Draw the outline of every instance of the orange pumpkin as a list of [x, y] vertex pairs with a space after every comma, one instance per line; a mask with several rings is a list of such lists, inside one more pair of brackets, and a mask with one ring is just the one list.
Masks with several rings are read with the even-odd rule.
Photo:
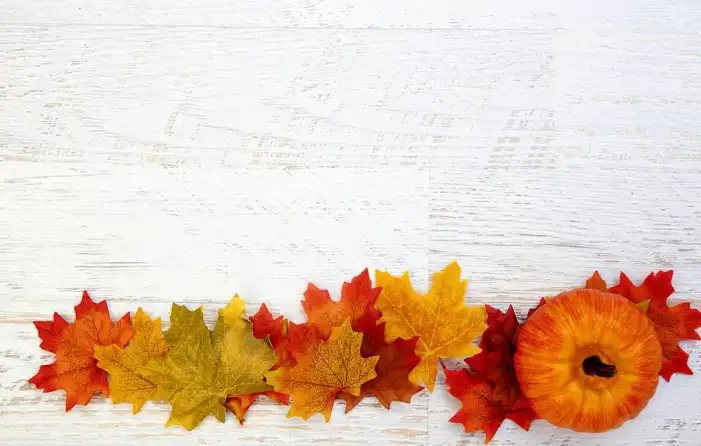
[[515, 370], [523, 393], [530, 399], [537, 414], [552, 424], [582, 432], [603, 432], [617, 427], [640, 413], [656, 390], [662, 358], [660, 345], [654, 328], [645, 315], [633, 304], [622, 296], [589, 289], [578, 289], [562, 293], [537, 310], [523, 325], [518, 336], [517, 349], [514, 359]]

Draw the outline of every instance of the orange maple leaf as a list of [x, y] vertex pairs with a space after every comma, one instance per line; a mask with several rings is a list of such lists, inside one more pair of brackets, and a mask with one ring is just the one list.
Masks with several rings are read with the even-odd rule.
[[485, 444], [489, 443], [501, 425], [504, 419], [510, 419], [525, 430], [529, 430], [532, 421], [537, 417], [528, 400], [519, 392], [503, 393], [496, 390], [494, 385], [484, 378], [480, 376], [470, 374], [466, 369], [456, 370], [446, 370], [445, 374], [450, 393], [462, 402], [463, 406], [449, 421], [462, 424], [466, 432], [485, 431]]
[[[622, 295], [639, 306], [646, 314], [655, 327], [658, 338], [662, 347], [663, 360], [660, 375], [668, 382], [674, 373], [687, 374], [694, 374], [688, 365], [688, 355], [679, 345], [679, 341], [686, 340], [697, 340], [701, 339], [696, 330], [701, 327], [701, 311], [692, 308], [688, 302], [678, 304], [672, 307], [668, 307], [668, 299], [675, 292], [672, 285], [673, 271], [659, 271], [648, 275], [641, 285], [636, 286], [625, 273], [621, 272], [619, 284], [608, 288], [608, 292]], [[606, 287], [606, 283], [597, 272], [587, 281], [586, 288], [591, 288], [591, 283], [596, 283], [598, 287]]]
[[342, 391], [356, 396], [360, 394], [362, 384], [376, 377], [375, 367], [378, 360], [378, 356], [363, 358], [360, 353], [363, 335], [352, 330], [349, 317], [340, 327], [333, 328], [328, 339], [324, 340], [314, 326], [304, 332], [317, 332], [317, 337], [306, 336], [291, 340], [290, 345], [303, 340], [307, 345], [295, 345], [293, 349], [295, 353], [294, 364], [289, 363], [283, 364], [278, 368], [265, 374], [266, 381], [273, 386], [275, 391], [288, 394], [292, 397], [292, 405], [287, 417], [299, 416], [306, 419], [317, 413], [321, 413], [327, 422], [329, 421], [334, 401]]
[[353, 330], [357, 332], [364, 332], [374, 327], [381, 315], [375, 307], [375, 303], [380, 293], [381, 288], [373, 288], [367, 268], [349, 282], [345, 282], [342, 287], [341, 299], [337, 302], [332, 300], [328, 291], [320, 289], [313, 284], [309, 283], [302, 302], [303, 307], [308, 318], [308, 323], [318, 328], [323, 338], [329, 338], [332, 328], [340, 326], [346, 318], [350, 318]]
[[364, 383], [361, 387], [359, 396], [343, 392], [338, 396], [346, 401], [346, 414], [355, 407], [365, 396], [374, 395], [387, 410], [393, 401], [409, 403], [413, 395], [424, 388], [409, 381], [409, 374], [420, 361], [419, 357], [414, 353], [418, 338], [414, 338], [407, 340], [399, 338], [390, 344], [385, 342], [385, 324], [382, 323], [365, 332], [361, 349], [361, 355], [366, 358], [374, 356], [380, 356], [375, 369], [378, 377]]
[[76, 404], [87, 405], [95, 391], [108, 396], [107, 372], [97, 367], [97, 361], [93, 356], [95, 345], [107, 346], [113, 344], [122, 347], [126, 346], [133, 333], [130, 323], [130, 316], [128, 312], [116, 323], [111, 320], [106, 301], [96, 303], [92, 301], [88, 293], [84, 290], [81, 302], [75, 307], [76, 321], [69, 325], [62, 317], [55, 313], [53, 321], [38, 321], [34, 323], [42, 340], [41, 347], [57, 356], [54, 364], [41, 366], [39, 372], [28, 381], [46, 392], [62, 389], [66, 392], [66, 411], [71, 410]]
[[589, 289], [593, 289], [601, 291], [607, 291], [607, 284], [605, 280], [601, 277], [598, 271], [595, 271], [593, 275], [586, 281], [585, 288]]

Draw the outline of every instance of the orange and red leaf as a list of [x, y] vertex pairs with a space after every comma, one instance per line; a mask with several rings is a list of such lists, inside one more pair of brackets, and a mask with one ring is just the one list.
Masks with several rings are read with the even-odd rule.
[[523, 394], [504, 394], [497, 391], [493, 383], [481, 376], [471, 374], [466, 369], [460, 370], [445, 370], [446, 380], [450, 393], [462, 403], [461, 409], [451, 418], [450, 422], [462, 424], [466, 432], [485, 431], [485, 444], [490, 442], [505, 419], [510, 419], [516, 423], [525, 430], [529, 430], [531, 422], [538, 417]]
[[607, 290], [612, 293], [620, 294], [636, 304], [650, 302], [647, 306], [646, 314], [655, 327], [658, 339], [662, 347], [663, 362], [660, 374], [665, 380], [669, 381], [674, 373], [692, 375], [692, 371], [688, 365], [688, 354], [679, 346], [679, 342], [685, 340], [697, 340], [701, 339], [696, 330], [701, 327], [701, 312], [696, 309], [692, 309], [689, 303], [681, 303], [672, 307], [668, 306], [668, 299], [675, 292], [672, 284], [673, 270], [653, 272], [648, 275], [641, 285], [636, 286], [625, 273], [620, 273], [620, 283]]
[[585, 288], [589, 289], [593, 289], [601, 291], [607, 291], [607, 284], [605, 280], [601, 276], [598, 271], [595, 271], [593, 275], [586, 281]]
[[622, 295], [632, 301], [636, 303], [642, 302], [649, 299], [664, 301], [675, 291], [672, 285], [673, 271], [659, 271], [656, 273], [650, 273], [641, 285], [635, 286], [625, 273], [621, 272], [620, 277], [619, 284], [610, 288], [609, 292]]
[[252, 324], [254, 338], [261, 339], [266, 337], [270, 337], [270, 342], [274, 349], [283, 342], [286, 336], [286, 330], [287, 322], [283, 316], [278, 316], [277, 318], [273, 318], [272, 314], [268, 309], [266, 305], [262, 304], [258, 312], [249, 318]]
[[37, 388], [42, 390], [46, 393], [51, 392], [57, 390], [56, 385], [56, 381], [57, 375], [55, 365], [53, 362], [52, 364], [40, 366], [39, 372], [36, 375], [29, 379], [29, 383], [34, 384]]
[[366, 358], [374, 356], [380, 356], [375, 369], [377, 376], [373, 379], [363, 384], [359, 395], [352, 395], [344, 392], [339, 396], [346, 401], [346, 413], [355, 407], [365, 396], [374, 395], [385, 408], [390, 409], [391, 402], [398, 401], [407, 403], [411, 401], [412, 396], [424, 388], [409, 381], [409, 373], [420, 362], [420, 358], [415, 354], [415, 349], [418, 339], [414, 338], [409, 340], [399, 338], [390, 344], [385, 341], [385, 324], [383, 323], [372, 328], [364, 333], [363, 342], [361, 348], [361, 355]]
[[328, 291], [321, 289], [310, 283], [304, 294], [302, 305], [308, 318], [308, 323], [318, 328], [323, 338], [328, 338], [332, 329], [339, 326], [346, 318], [350, 318], [353, 331], [364, 332], [374, 327], [381, 315], [374, 305], [381, 291], [381, 288], [373, 288], [367, 268], [365, 270], [349, 282], [345, 282], [342, 287], [341, 297], [339, 301], [332, 300]]
[[[489, 442], [505, 419], [510, 419], [525, 430], [529, 429], [532, 421], [538, 418], [529, 401], [520, 390], [513, 363], [513, 359], [516, 349], [516, 339], [520, 326], [512, 305], [504, 312], [487, 305], [487, 327], [480, 342], [481, 353], [464, 360], [470, 369], [456, 370], [445, 370], [449, 392], [463, 403], [463, 408], [449, 421], [463, 424], [467, 432], [485, 431], [485, 443]], [[537, 308], [545, 304], [543, 298]]]
[[69, 325], [58, 313], [54, 313], [53, 320], [51, 321], [33, 321], [41, 341], [40, 348], [52, 353], [56, 353], [56, 348], [60, 340], [63, 330]]
[[124, 348], [133, 334], [128, 313], [115, 323], [110, 319], [107, 303], [103, 301], [96, 303], [91, 300], [87, 292], [84, 292], [80, 303], [75, 307], [76, 319], [73, 323], [69, 324], [56, 314], [53, 321], [47, 322], [36, 321], [35, 325], [42, 340], [42, 349], [56, 353], [56, 362], [50, 365], [41, 366], [39, 372], [28, 381], [46, 392], [61, 389], [66, 392], [66, 410], [68, 411], [77, 404], [87, 405], [95, 392], [100, 392], [108, 397], [107, 372], [97, 367], [97, 361], [93, 356], [95, 346], [116, 344]]

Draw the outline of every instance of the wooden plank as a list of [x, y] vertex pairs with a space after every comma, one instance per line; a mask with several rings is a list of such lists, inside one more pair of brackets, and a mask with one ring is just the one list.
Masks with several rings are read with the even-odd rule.
[[11, 0], [0, 19], [1, 23], [70, 25], [75, 24], [173, 26], [222, 27], [379, 28], [482, 29], [558, 29], [617, 30], [660, 33], [677, 32], [697, 33], [701, 7], [695, 0], [623, 0], [616, 2], [596, 0], [585, 3], [573, 0], [533, 0], [526, 3], [507, 0], [495, 0], [488, 2], [443, 0], [417, 0], [410, 3], [400, 0], [260, 0], [252, 1], [198, 0], [69, 0], [59, 3], [49, 0]]
[[543, 162], [554, 169], [580, 163], [597, 172], [594, 163], [623, 169], [646, 165], [699, 168], [701, 138], [696, 127], [701, 89], [693, 74], [701, 71], [701, 60], [693, 53], [701, 44], [701, 35], [676, 35], [664, 41], [647, 34], [609, 32], [521, 31], [476, 31], [286, 30], [175, 29], [74, 27], [5, 27], [0, 35], [7, 68], [3, 73], [3, 105], [0, 117], [5, 124], [0, 139], [0, 155], [7, 159], [97, 162], [164, 166], [235, 167], [258, 166], [286, 168], [392, 166], [421, 168], [461, 160], [480, 167]]

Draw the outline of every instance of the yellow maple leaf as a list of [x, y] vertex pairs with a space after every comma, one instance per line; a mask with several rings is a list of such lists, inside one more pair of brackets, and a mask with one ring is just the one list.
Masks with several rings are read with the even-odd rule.
[[340, 327], [332, 328], [330, 337], [327, 341], [317, 338], [304, 348], [304, 353], [296, 356], [296, 364], [292, 366], [286, 365], [265, 374], [267, 382], [274, 386], [276, 391], [289, 394], [292, 399], [292, 404], [287, 417], [299, 416], [306, 420], [316, 413], [321, 413], [328, 423], [335, 399], [342, 391], [359, 397], [362, 384], [376, 377], [375, 369], [379, 356], [363, 358], [360, 352], [363, 334], [352, 330], [350, 318], [346, 318]]
[[138, 369], [152, 359], [165, 356], [168, 352], [168, 347], [161, 331], [161, 322], [160, 318], [152, 320], [140, 307], [132, 320], [134, 334], [126, 350], [115, 344], [107, 346], [95, 346], [94, 357], [98, 362], [97, 366], [109, 373], [109, 394], [113, 403], [127, 402], [133, 404], [133, 414], [138, 413], [146, 401], [153, 399], [156, 389], [156, 385], [138, 373]]
[[461, 270], [457, 263], [453, 262], [442, 271], [434, 274], [431, 288], [427, 294], [422, 295], [414, 291], [407, 272], [398, 278], [380, 270], [376, 272], [376, 286], [383, 288], [376, 305], [383, 314], [379, 322], [386, 322], [385, 334], [387, 342], [392, 342], [398, 337], [408, 339], [417, 336], [416, 354], [421, 358], [421, 362], [410, 372], [409, 379], [416, 384], [424, 384], [430, 391], [434, 390], [438, 358], [455, 358], [469, 356], [477, 353], [481, 350], [471, 342], [485, 331], [486, 311], [484, 306], [467, 307], [464, 302], [467, 282], [461, 280]]
[[276, 358], [272, 348], [265, 339], [254, 339], [250, 322], [244, 319], [245, 304], [236, 294], [227, 306], [219, 311], [214, 331], [210, 333], [205, 324], [201, 307], [194, 311], [174, 304], [172, 308], [170, 329], [164, 334], [171, 347], [171, 351], [166, 357], [152, 360], [138, 371], [157, 385], [157, 396], [170, 402], [172, 410], [166, 426], [179, 425], [191, 431], [210, 414], [223, 423], [225, 418], [225, 403], [228, 395], [241, 395], [271, 391], [272, 387], [263, 381], [263, 375], [274, 365]]

